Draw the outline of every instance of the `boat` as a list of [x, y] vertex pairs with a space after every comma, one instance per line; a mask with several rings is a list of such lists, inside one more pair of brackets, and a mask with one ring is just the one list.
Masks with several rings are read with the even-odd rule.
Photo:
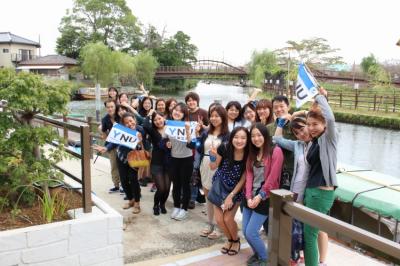
[[[92, 100], [96, 99], [96, 94], [95, 96], [96, 88], [92, 87], [82, 87], [84, 88], [80, 88], [74, 92], [73, 96], [73, 100]], [[136, 95], [140, 95], [144, 93], [139, 89], [137, 89], [133, 87], [120, 87], [116, 89], [118, 89], [119, 93], [125, 93], [129, 96]], [[107, 98], [108, 96], [108, 88], [100, 88], [101, 98]]]
[[[400, 179], [370, 170], [344, 164], [340, 164], [337, 173], [338, 187], [335, 191], [335, 200], [330, 212], [330, 216], [338, 219], [383, 237], [395, 242], [400, 243]], [[352, 245], [359, 245], [356, 243], [350, 243], [346, 237], [341, 236], [337, 239]], [[366, 250], [375, 251], [363, 246], [361, 248]]]
[[[95, 96], [96, 90], [96, 88], [93, 88], [88, 87], [84, 88], [80, 88], [74, 92], [73, 99], [76, 100], [91, 100], [96, 99], [96, 94]], [[101, 98], [107, 98], [108, 96], [108, 88], [100, 88], [101, 96]]]

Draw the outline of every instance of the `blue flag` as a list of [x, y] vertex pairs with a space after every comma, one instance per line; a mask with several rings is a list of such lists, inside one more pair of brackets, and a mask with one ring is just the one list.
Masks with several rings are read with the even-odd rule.
[[318, 94], [318, 84], [315, 79], [310, 72], [309, 72], [304, 63], [300, 63], [299, 66], [298, 73], [297, 82], [295, 90], [296, 98], [296, 107], [299, 107], [309, 100], [317, 94]]

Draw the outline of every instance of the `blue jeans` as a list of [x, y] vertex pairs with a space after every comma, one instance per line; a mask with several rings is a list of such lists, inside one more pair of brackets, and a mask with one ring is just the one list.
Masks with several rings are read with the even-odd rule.
[[247, 241], [255, 254], [262, 260], [267, 260], [268, 257], [266, 247], [263, 241], [260, 236], [259, 231], [264, 223], [268, 216], [260, 214], [246, 207], [243, 207], [242, 228], [243, 233]]
[[[198, 196], [199, 190], [199, 184], [194, 185], [192, 181], [191, 183], [191, 201], [195, 202]], [[195, 149], [194, 157], [193, 168], [199, 171], [201, 160], [201, 154], [196, 150]]]

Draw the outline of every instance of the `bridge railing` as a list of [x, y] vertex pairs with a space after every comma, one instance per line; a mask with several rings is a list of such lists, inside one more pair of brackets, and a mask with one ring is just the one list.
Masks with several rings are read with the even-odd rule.
[[156, 74], [171, 73], [192, 73], [196, 72], [197, 73], [201, 72], [208, 73], [232, 73], [243, 74], [247, 74], [244, 70], [240, 70], [240, 69], [223, 66], [208, 66], [197, 65], [193, 66], [161, 66], [156, 70]]
[[372, 233], [313, 210], [308, 208], [303, 205], [293, 202], [293, 193], [286, 190], [273, 190], [270, 197], [269, 226], [269, 238], [268, 243], [269, 251], [270, 265], [275, 266], [279, 265], [284, 266], [289, 265], [291, 251], [292, 231], [292, 220], [295, 219], [308, 224], [325, 232], [334, 237], [343, 236], [372, 248], [387, 255], [392, 261], [400, 260], [400, 244], [379, 236]]

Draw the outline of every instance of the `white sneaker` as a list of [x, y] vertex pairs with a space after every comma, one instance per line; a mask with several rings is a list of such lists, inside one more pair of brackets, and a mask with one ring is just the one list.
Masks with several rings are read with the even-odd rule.
[[176, 215], [174, 219], [180, 221], [185, 220], [187, 217], [187, 211], [183, 209], [180, 209], [179, 213]]
[[177, 208], [174, 208], [171, 214], [171, 219], [175, 219], [178, 214], [179, 213], [181, 209]]

